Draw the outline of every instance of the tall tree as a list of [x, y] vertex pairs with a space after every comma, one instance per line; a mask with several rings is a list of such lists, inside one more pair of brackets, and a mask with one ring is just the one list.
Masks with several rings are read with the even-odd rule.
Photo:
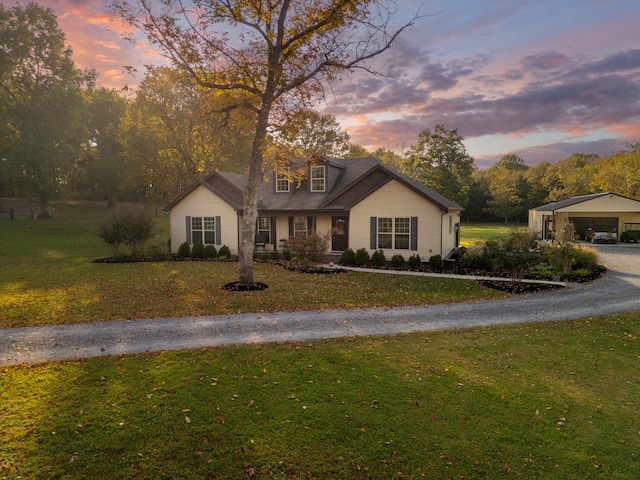
[[149, 68], [126, 112], [122, 122], [120, 139], [125, 146], [126, 169], [122, 184], [124, 191], [140, 199], [164, 199], [177, 195], [206, 172], [215, 169], [242, 173], [247, 166], [251, 147], [251, 128], [245, 111], [235, 108], [230, 111], [222, 113], [228, 106], [237, 103], [231, 92], [215, 92], [203, 89], [189, 76], [178, 70], [164, 66]]
[[548, 201], [557, 201], [567, 199], [575, 196], [593, 193], [592, 179], [596, 171], [595, 161], [600, 157], [594, 154], [574, 154], [570, 157], [561, 161], [549, 168], [543, 178], [545, 186], [549, 192]]
[[519, 219], [526, 209], [525, 201], [528, 194], [528, 184], [526, 180], [526, 173], [529, 168], [525, 163], [523, 159], [514, 154], [506, 154], [497, 163], [486, 171], [485, 174], [488, 181], [488, 189], [489, 195], [487, 211], [499, 218], [504, 218], [505, 224], [510, 221]]
[[463, 137], [459, 135], [457, 129], [449, 130], [439, 123], [432, 131], [428, 129], [420, 132], [418, 143], [410, 148], [402, 167], [406, 173], [454, 201], [462, 206], [467, 206], [469, 188], [473, 182], [472, 177], [475, 167], [474, 159], [467, 152], [463, 142]]
[[596, 161], [595, 165], [597, 169], [593, 177], [592, 184], [595, 190], [612, 192], [621, 195], [636, 199], [640, 199], [640, 149], [626, 151]]
[[71, 49], [65, 45], [65, 37], [52, 10], [30, 2], [26, 7], [16, 6], [8, 9], [0, 5], [0, 108], [10, 125], [11, 141], [9, 160], [14, 165], [13, 172], [23, 175], [23, 187], [29, 196], [36, 195], [40, 203], [40, 217], [49, 217], [48, 200], [63, 187], [74, 158], [78, 156], [80, 147], [87, 139], [86, 123], [87, 112], [82, 89], [85, 82], [94, 80], [93, 72], [83, 73], [74, 66]]
[[333, 115], [322, 115], [315, 110], [305, 109], [294, 112], [293, 116], [283, 125], [278, 129], [278, 133], [275, 137], [276, 141], [280, 141], [292, 149], [294, 154], [302, 158], [322, 157], [343, 158], [347, 156], [350, 150], [350, 135], [342, 129]]
[[391, 15], [384, 2], [376, 0], [198, 0], [191, 1], [169, 0], [158, 2], [139, 0], [134, 7], [125, 0], [116, 1], [116, 7], [125, 19], [146, 32], [148, 36], [178, 67], [187, 72], [203, 87], [218, 90], [237, 90], [249, 96], [245, 105], [253, 111], [254, 133], [247, 187], [244, 193], [243, 223], [240, 247], [239, 278], [240, 284], [253, 285], [253, 255], [257, 216], [258, 188], [263, 178], [263, 152], [266, 147], [269, 127], [286, 116], [285, 112], [294, 110], [323, 94], [324, 81], [333, 79], [341, 73], [360, 67], [370, 70], [376, 69], [372, 59], [389, 49], [403, 31], [415, 23], [416, 17], [396, 28], [391, 27]]
[[91, 154], [95, 159], [88, 165], [89, 175], [93, 183], [100, 186], [104, 191], [109, 207], [115, 206], [116, 194], [123, 168], [122, 145], [118, 139], [120, 122], [126, 111], [126, 101], [114, 90], [99, 88], [89, 92], [90, 109], [89, 129], [90, 143], [95, 151]]

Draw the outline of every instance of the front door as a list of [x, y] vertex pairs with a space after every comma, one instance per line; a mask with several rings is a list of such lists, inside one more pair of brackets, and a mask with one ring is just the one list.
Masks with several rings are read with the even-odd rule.
[[331, 247], [332, 251], [345, 251], [348, 246], [348, 233], [347, 229], [348, 217], [346, 216], [333, 216], [332, 219], [332, 242]]

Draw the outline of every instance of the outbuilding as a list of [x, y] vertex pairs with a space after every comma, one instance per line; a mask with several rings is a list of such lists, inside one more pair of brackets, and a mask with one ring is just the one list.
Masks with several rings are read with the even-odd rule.
[[536, 232], [540, 239], [552, 240], [554, 236], [554, 229], [556, 218], [560, 215], [566, 215], [573, 224], [578, 238], [584, 239], [587, 230], [595, 225], [607, 225], [617, 232], [622, 232], [626, 224], [640, 223], [640, 201], [608, 192], [578, 196], [530, 209], [528, 224], [530, 230]]

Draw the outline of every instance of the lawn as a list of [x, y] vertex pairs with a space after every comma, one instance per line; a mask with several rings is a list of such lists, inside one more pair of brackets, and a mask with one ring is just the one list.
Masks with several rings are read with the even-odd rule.
[[10, 367], [0, 371], [0, 478], [182, 479], [295, 478], [340, 479], [444, 478], [635, 479], [640, 468], [639, 398], [640, 318], [638, 314], [560, 323], [517, 325], [408, 335], [335, 340], [307, 343], [220, 348]]
[[[27, 216], [13, 220], [1, 219], [0, 256], [0, 327], [19, 326], [192, 315], [203, 315], [248, 312], [418, 305], [497, 297], [503, 294], [480, 286], [472, 281], [378, 275], [351, 272], [327, 275], [309, 275], [287, 271], [277, 266], [258, 263], [255, 267], [255, 279], [271, 286], [265, 291], [247, 295], [221, 290], [222, 285], [237, 279], [237, 264], [220, 262], [164, 262], [117, 264], [96, 264], [92, 260], [110, 255], [110, 250], [97, 235], [98, 226], [107, 211], [101, 202], [59, 202], [53, 204], [54, 218], [47, 220], [33, 220]], [[150, 243], [166, 244], [169, 228], [167, 217], [161, 214], [155, 217], [157, 236]]]
[[[638, 402], [640, 395], [640, 313], [565, 322], [294, 343], [227, 347], [14, 366], [0, 368], [0, 479], [74, 478], [109, 479], [293, 479], [414, 479], [421, 478], [636, 479], [639, 468], [640, 440]], [[21, 325], [174, 314], [237, 311], [443, 302], [497, 295], [472, 283], [357, 274], [315, 275], [297, 274], [267, 265], [257, 265], [257, 279], [272, 285], [265, 293], [224, 295], [219, 287], [236, 276], [232, 264], [177, 263], [102, 265], [90, 261], [109, 252], [96, 236], [96, 205], [60, 203], [53, 220], [1, 220], [0, 310], [4, 325]], [[158, 217], [158, 235], [167, 231], [165, 217]]]
[[527, 230], [527, 227], [522, 225], [512, 225], [501, 223], [462, 223], [460, 230], [461, 239], [459, 243], [463, 246], [468, 247], [478, 243], [481, 243], [494, 238], [503, 237], [507, 237], [512, 231], [522, 231]]

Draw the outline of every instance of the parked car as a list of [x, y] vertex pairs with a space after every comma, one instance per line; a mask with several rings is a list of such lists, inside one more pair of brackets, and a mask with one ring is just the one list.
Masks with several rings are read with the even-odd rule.
[[590, 241], [593, 243], [609, 243], [613, 244], [617, 243], [618, 237], [616, 229], [608, 225], [595, 225], [586, 229], [585, 236], [586, 240]]
[[622, 232], [620, 236], [620, 241], [625, 242], [633, 242], [638, 243], [640, 240], [640, 223], [624, 223], [622, 228]]

